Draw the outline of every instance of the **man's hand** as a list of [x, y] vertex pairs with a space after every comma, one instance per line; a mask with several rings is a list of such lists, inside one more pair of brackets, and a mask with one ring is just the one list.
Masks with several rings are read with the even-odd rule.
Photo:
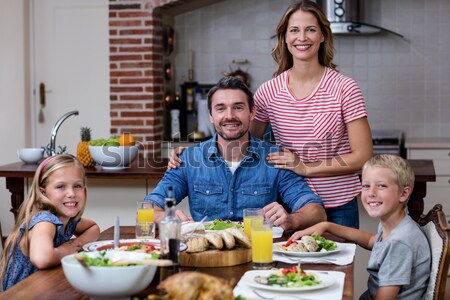
[[175, 211], [175, 215], [179, 220], [180, 218], [181, 222], [189, 221], [193, 221], [193, 219], [189, 217], [181, 210], [177, 210]]
[[179, 156], [184, 150], [188, 148], [189, 147], [178, 147], [176, 148], [171, 150], [169, 156], [169, 160], [167, 168], [169, 170], [178, 168], [181, 165], [182, 161], [179, 157]]
[[277, 226], [282, 228], [284, 229], [288, 228], [289, 215], [285, 210], [279, 203], [275, 202], [274, 202], [267, 205], [263, 208], [264, 212], [265, 218], [271, 221], [273, 225], [273, 226]]

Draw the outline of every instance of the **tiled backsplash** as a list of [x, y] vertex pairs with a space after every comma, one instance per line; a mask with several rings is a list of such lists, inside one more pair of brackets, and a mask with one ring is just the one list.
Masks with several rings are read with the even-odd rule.
[[[366, 36], [339, 36], [335, 38], [336, 55], [334, 59], [342, 73], [355, 79], [363, 90], [368, 110], [371, 127], [381, 129], [394, 128], [403, 130], [407, 137], [435, 136], [442, 137], [450, 137], [450, 46], [450, 36], [448, 32], [450, 25], [450, 1], [440, 0], [364, 0], [361, 14], [364, 22], [374, 24], [402, 34], [404, 38], [389, 34]], [[195, 79], [202, 83], [215, 83], [226, 72], [230, 71], [229, 66], [233, 59], [247, 59], [252, 63], [248, 71], [252, 76], [251, 87], [254, 91], [263, 82], [271, 78], [275, 65], [270, 52], [276, 40], [269, 38], [274, 35], [278, 21], [292, 0], [227, 0], [195, 10], [184, 13], [175, 17], [176, 44], [175, 51], [175, 77], [177, 87], [187, 76], [188, 52], [192, 48], [194, 59]]]

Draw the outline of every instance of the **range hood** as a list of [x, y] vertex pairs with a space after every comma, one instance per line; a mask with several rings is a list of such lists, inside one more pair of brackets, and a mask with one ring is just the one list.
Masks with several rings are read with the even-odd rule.
[[330, 23], [331, 31], [336, 35], [363, 35], [378, 34], [384, 32], [396, 35], [403, 38], [402, 35], [382, 27], [361, 22], [359, 19], [359, 0], [317, 0], [316, 2], [322, 9]]

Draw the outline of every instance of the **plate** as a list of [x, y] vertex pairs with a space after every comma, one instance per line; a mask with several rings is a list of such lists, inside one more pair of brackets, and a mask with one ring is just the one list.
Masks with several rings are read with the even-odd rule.
[[[243, 222], [239, 222], [233, 221], [232, 222], [235, 226], [233, 227], [238, 228], [242, 228], [243, 230], [244, 226]], [[213, 221], [208, 221], [203, 223], [206, 229], [206, 226], [213, 224]], [[212, 230], [206, 230], [205, 228], [205, 232], [216, 232], [221, 230], [225, 230], [224, 229]], [[232, 226], [231, 228], [233, 228]]]
[[[103, 241], [99, 241], [93, 242], [83, 245], [83, 250], [87, 252], [96, 251], [107, 250], [112, 250], [114, 247], [114, 241], [112, 240], [107, 240]], [[124, 240], [120, 240], [119, 242], [121, 247], [122, 246], [128, 244], [137, 243], [141, 242], [142, 243], [153, 244], [158, 251], [160, 248], [160, 240], [156, 239], [126, 239]], [[180, 251], [183, 251], [187, 249], [187, 245], [181, 242], [180, 243]]]
[[325, 256], [333, 254], [343, 250], [345, 246], [341, 243], [336, 242], [337, 246], [335, 250], [324, 252], [302, 252], [286, 251], [280, 250], [276, 248], [278, 245], [282, 245], [286, 243], [288, 241], [284, 241], [282, 242], [278, 242], [273, 244], [273, 252], [276, 253], [292, 256], [301, 257], [314, 257]]
[[257, 270], [253, 271], [249, 271], [245, 273], [241, 280], [248, 285], [255, 288], [271, 291], [282, 292], [302, 292], [309, 291], [326, 288], [334, 284], [335, 280], [332, 276], [323, 272], [313, 271], [305, 271], [308, 273], [314, 274], [321, 282], [320, 284], [315, 286], [295, 287], [278, 287], [274, 286], [266, 285], [256, 282], [254, 278], [257, 276], [268, 276], [274, 273], [274, 270]]

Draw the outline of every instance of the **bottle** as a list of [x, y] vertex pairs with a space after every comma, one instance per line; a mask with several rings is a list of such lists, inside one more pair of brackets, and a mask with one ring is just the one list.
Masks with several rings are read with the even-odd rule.
[[165, 200], [165, 207], [166, 215], [159, 223], [159, 233], [161, 245], [160, 254], [161, 258], [165, 259], [169, 259], [173, 261], [173, 266], [169, 267], [160, 267], [160, 281], [175, 273], [179, 271], [180, 238], [181, 236], [181, 221], [175, 217], [175, 206], [176, 202], [173, 195], [172, 187], [169, 187], [168, 196]]
[[170, 111], [171, 119], [171, 138], [174, 139], [178, 137], [179, 139], [180, 135], [180, 122], [179, 118], [180, 114], [180, 110], [178, 109], [173, 109]]

